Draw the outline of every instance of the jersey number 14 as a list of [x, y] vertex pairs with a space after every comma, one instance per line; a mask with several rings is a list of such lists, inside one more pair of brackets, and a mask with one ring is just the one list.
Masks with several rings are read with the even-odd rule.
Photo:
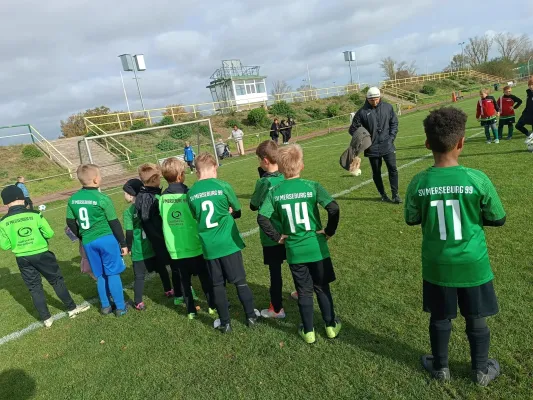
[[[461, 212], [459, 200], [446, 200], [446, 206], [451, 208], [453, 219], [453, 226], [454, 236], [455, 240], [462, 240], [462, 233]], [[447, 230], [445, 218], [445, 209], [443, 200], [436, 200], [431, 202], [431, 207], [437, 207], [437, 213], [439, 226], [440, 238], [442, 240], [447, 240]]]
[[307, 203], [303, 202], [293, 204], [295, 208], [294, 212], [295, 220], [293, 217], [293, 212], [290, 204], [283, 204], [282, 208], [286, 211], [289, 222], [291, 233], [296, 233], [296, 224], [304, 225], [305, 231], [310, 231], [311, 229], [308, 211]]

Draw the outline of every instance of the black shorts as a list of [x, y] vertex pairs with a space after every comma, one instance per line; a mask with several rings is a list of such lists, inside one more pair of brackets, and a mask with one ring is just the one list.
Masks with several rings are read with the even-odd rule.
[[263, 247], [263, 257], [265, 265], [273, 265], [282, 264], [286, 259], [286, 250], [284, 245], [277, 245], [273, 246], [269, 246]]
[[246, 279], [246, 274], [244, 268], [243, 260], [241, 251], [219, 258], [211, 260], [206, 260], [209, 275], [213, 286], [218, 286], [223, 285], [226, 281], [233, 284]]
[[495, 119], [492, 119], [488, 120], [480, 121], [482, 127], [483, 126], [492, 126], [492, 125], [497, 123], [497, 120]]
[[201, 270], [206, 268], [206, 262], [201, 254], [199, 256], [187, 258], [172, 260], [170, 265], [172, 270], [181, 270], [182, 273], [187, 273], [194, 276], [197, 276]]
[[304, 287], [311, 288], [315, 285], [324, 285], [333, 282], [336, 278], [331, 258], [328, 258], [315, 262], [300, 264], [291, 264], [289, 265], [296, 287]]
[[156, 257], [154, 255], [154, 257], [144, 260], [137, 261], [133, 261], [133, 263], [134, 271], [144, 267], [150, 273], [158, 270], [158, 266]]
[[515, 123], [515, 117], [510, 117], [512, 118], [501, 119], [500, 117], [499, 124], [500, 125], [502, 126], [507, 125], [511, 125]]
[[458, 304], [462, 317], [467, 318], [474, 319], [486, 317], [497, 314], [499, 310], [497, 300], [492, 281], [479, 286], [463, 288], [447, 287], [436, 285], [424, 280], [423, 285], [423, 308], [425, 312], [431, 313], [432, 317], [438, 320], [449, 319], [453, 319], [457, 317], [457, 306]]

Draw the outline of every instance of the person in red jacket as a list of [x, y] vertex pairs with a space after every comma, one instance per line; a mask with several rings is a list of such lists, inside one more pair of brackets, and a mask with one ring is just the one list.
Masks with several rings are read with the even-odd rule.
[[504, 138], [503, 137], [503, 129], [506, 124], [508, 127], [508, 135], [506, 139], [508, 140], [512, 139], [515, 120], [515, 110], [520, 107], [522, 103], [521, 99], [511, 94], [512, 89], [511, 86], [505, 86], [503, 89], [504, 95], [499, 98], [497, 102], [500, 109], [500, 115], [498, 129], [500, 139]]
[[477, 105], [476, 119], [480, 121], [485, 130], [486, 140], [487, 138], [487, 144], [491, 144], [490, 129], [494, 136], [494, 143], [499, 143], [499, 139], [498, 132], [496, 125], [496, 120], [499, 115], [499, 107], [494, 97], [488, 95], [488, 89], [482, 89], [480, 92], [480, 100]]

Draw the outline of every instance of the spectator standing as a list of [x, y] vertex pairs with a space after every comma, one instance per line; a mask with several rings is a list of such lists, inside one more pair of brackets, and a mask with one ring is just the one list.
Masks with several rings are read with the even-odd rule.
[[[367, 93], [367, 98], [363, 107], [359, 109], [353, 118], [349, 131], [352, 136], [356, 132], [358, 128], [363, 127], [370, 133], [372, 142], [371, 146], [363, 153], [369, 160], [373, 174], [373, 179], [377, 189], [381, 196], [381, 200], [385, 202], [392, 202], [398, 204], [402, 202], [398, 192], [398, 170], [396, 164], [396, 155], [394, 142], [398, 132], [398, 119], [391, 104], [382, 101], [380, 90], [376, 87], [370, 87]], [[384, 160], [387, 167], [392, 194], [392, 201], [388, 196], [385, 190], [381, 174], [381, 169]]]
[[244, 137], [243, 131], [239, 129], [237, 125], [234, 125], [233, 129], [230, 136], [228, 140], [232, 138], [235, 141], [236, 145], [239, 155], [243, 156], [245, 153], [244, 154], [243, 135]]
[[294, 118], [288, 117], [287, 122], [288, 127], [287, 130], [287, 136], [286, 141], [288, 144], [292, 136], [292, 129], [295, 124]]
[[273, 122], [271, 126], [270, 132], [270, 136], [273, 141], [277, 144], [278, 142], [280, 131], [280, 125], [278, 120], [276, 117]]
[[29, 210], [33, 210], [33, 204], [29, 194], [29, 192], [25, 184], [25, 179], [23, 176], [19, 176], [18, 178], [17, 176], [17, 182], [15, 186], [19, 187], [22, 191], [24, 196], [24, 205], [25, 207], [31, 209]]
[[288, 138], [287, 140], [289, 126], [287, 122], [284, 120], [282, 120], [280, 124], [280, 132], [282, 136], [283, 140], [283, 144], [288, 144]]

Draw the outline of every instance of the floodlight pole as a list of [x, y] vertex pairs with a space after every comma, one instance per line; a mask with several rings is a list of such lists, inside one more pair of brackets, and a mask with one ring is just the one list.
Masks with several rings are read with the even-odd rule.
[[[133, 64], [134, 80], [135, 78], [136, 82], [140, 98], [142, 109], [146, 112], [144, 104], [141, 90], [139, 82], [139, 78], [137, 77], [136, 68], [137, 70], [136, 63], [132, 62]], [[130, 56], [131, 58], [131, 55]]]
[[120, 73], [123, 89], [125, 97], [126, 105], [127, 103], [128, 114], [130, 119], [130, 123], [133, 124], [131, 112], [128, 99], [127, 94], [125, 87], [122, 71], [119, 71]]

